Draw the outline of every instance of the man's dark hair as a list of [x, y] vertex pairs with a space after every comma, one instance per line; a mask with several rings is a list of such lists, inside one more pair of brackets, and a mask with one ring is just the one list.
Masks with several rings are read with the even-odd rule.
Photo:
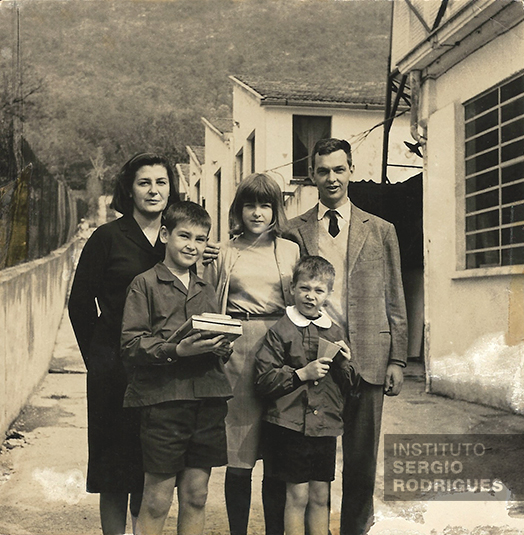
[[331, 263], [324, 258], [319, 256], [307, 256], [307, 255], [300, 258], [293, 270], [293, 285], [297, 284], [299, 278], [302, 276], [308, 279], [318, 279], [322, 280], [327, 284], [329, 291], [332, 291], [335, 279], [335, 269]]
[[313, 149], [312, 156], [312, 168], [314, 171], [315, 165], [315, 158], [316, 154], [322, 155], [326, 155], [341, 150], [345, 152], [347, 156], [347, 161], [350, 168], [352, 165], [352, 158], [351, 145], [346, 140], [342, 140], [334, 138], [327, 138], [325, 139], [320, 139], [315, 145]]
[[179, 200], [179, 196], [174, 174], [171, 166], [165, 157], [156, 153], [147, 153], [143, 152], [135, 155], [123, 165], [116, 178], [115, 185], [111, 207], [124, 215], [132, 215], [134, 207], [134, 202], [132, 196], [132, 189], [136, 174], [139, 169], [145, 166], [162, 165], [166, 170], [170, 187], [170, 191], [167, 206]]
[[211, 218], [207, 211], [201, 206], [191, 201], [183, 201], [172, 204], [164, 213], [163, 224], [169, 233], [173, 231], [175, 227], [183, 222], [186, 222], [196, 226], [201, 226], [209, 231], [211, 227]]

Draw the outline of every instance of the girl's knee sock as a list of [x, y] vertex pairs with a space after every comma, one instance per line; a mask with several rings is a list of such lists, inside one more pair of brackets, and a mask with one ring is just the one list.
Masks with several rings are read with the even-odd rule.
[[228, 469], [226, 470], [225, 483], [225, 497], [231, 535], [246, 535], [247, 531], [251, 498], [251, 479], [252, 469]]

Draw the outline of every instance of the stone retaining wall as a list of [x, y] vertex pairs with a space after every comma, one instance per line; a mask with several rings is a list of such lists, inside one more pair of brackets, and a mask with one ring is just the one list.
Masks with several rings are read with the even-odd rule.
[[0, 271], [0, 443], [5, 432], [24, 406], [32, 392], [48, 371], [56, 337], [75, 265], [78, 248], [78, 241], [72, 241], [43, 258]]

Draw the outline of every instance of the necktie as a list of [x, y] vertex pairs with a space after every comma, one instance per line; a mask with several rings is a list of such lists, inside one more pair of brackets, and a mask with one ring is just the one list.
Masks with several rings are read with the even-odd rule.
[[337, 211], [335, 210], [329, 210], [325, 213], [328, 215], [330, 221], [329, 222], [328, 232], [332, 237], [336, 237], [340, 231], [339, 225], [338, 224]]

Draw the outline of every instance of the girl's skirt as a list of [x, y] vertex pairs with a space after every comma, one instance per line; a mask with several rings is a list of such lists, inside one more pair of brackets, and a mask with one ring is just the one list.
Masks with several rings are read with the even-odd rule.
[[267, 331], [282, 315], [258, 316], [252, 316], [248, 318], [234, 314], [235, 317], [242, 317], [243, 335], [235, 341], [232, 355], [225, 367], [226, 374], [233, 390], [233, 398], [228, 401], [228, 413], [226, 419], [226, 427], [228, 450], [228, 466], [236, 468], [253, 468], [256, 460], [260, 458], [260, 434], [263, 405], [260, 399], [255, 393], [254, 385], [255, 367], [255, 355], [262, 344]]

